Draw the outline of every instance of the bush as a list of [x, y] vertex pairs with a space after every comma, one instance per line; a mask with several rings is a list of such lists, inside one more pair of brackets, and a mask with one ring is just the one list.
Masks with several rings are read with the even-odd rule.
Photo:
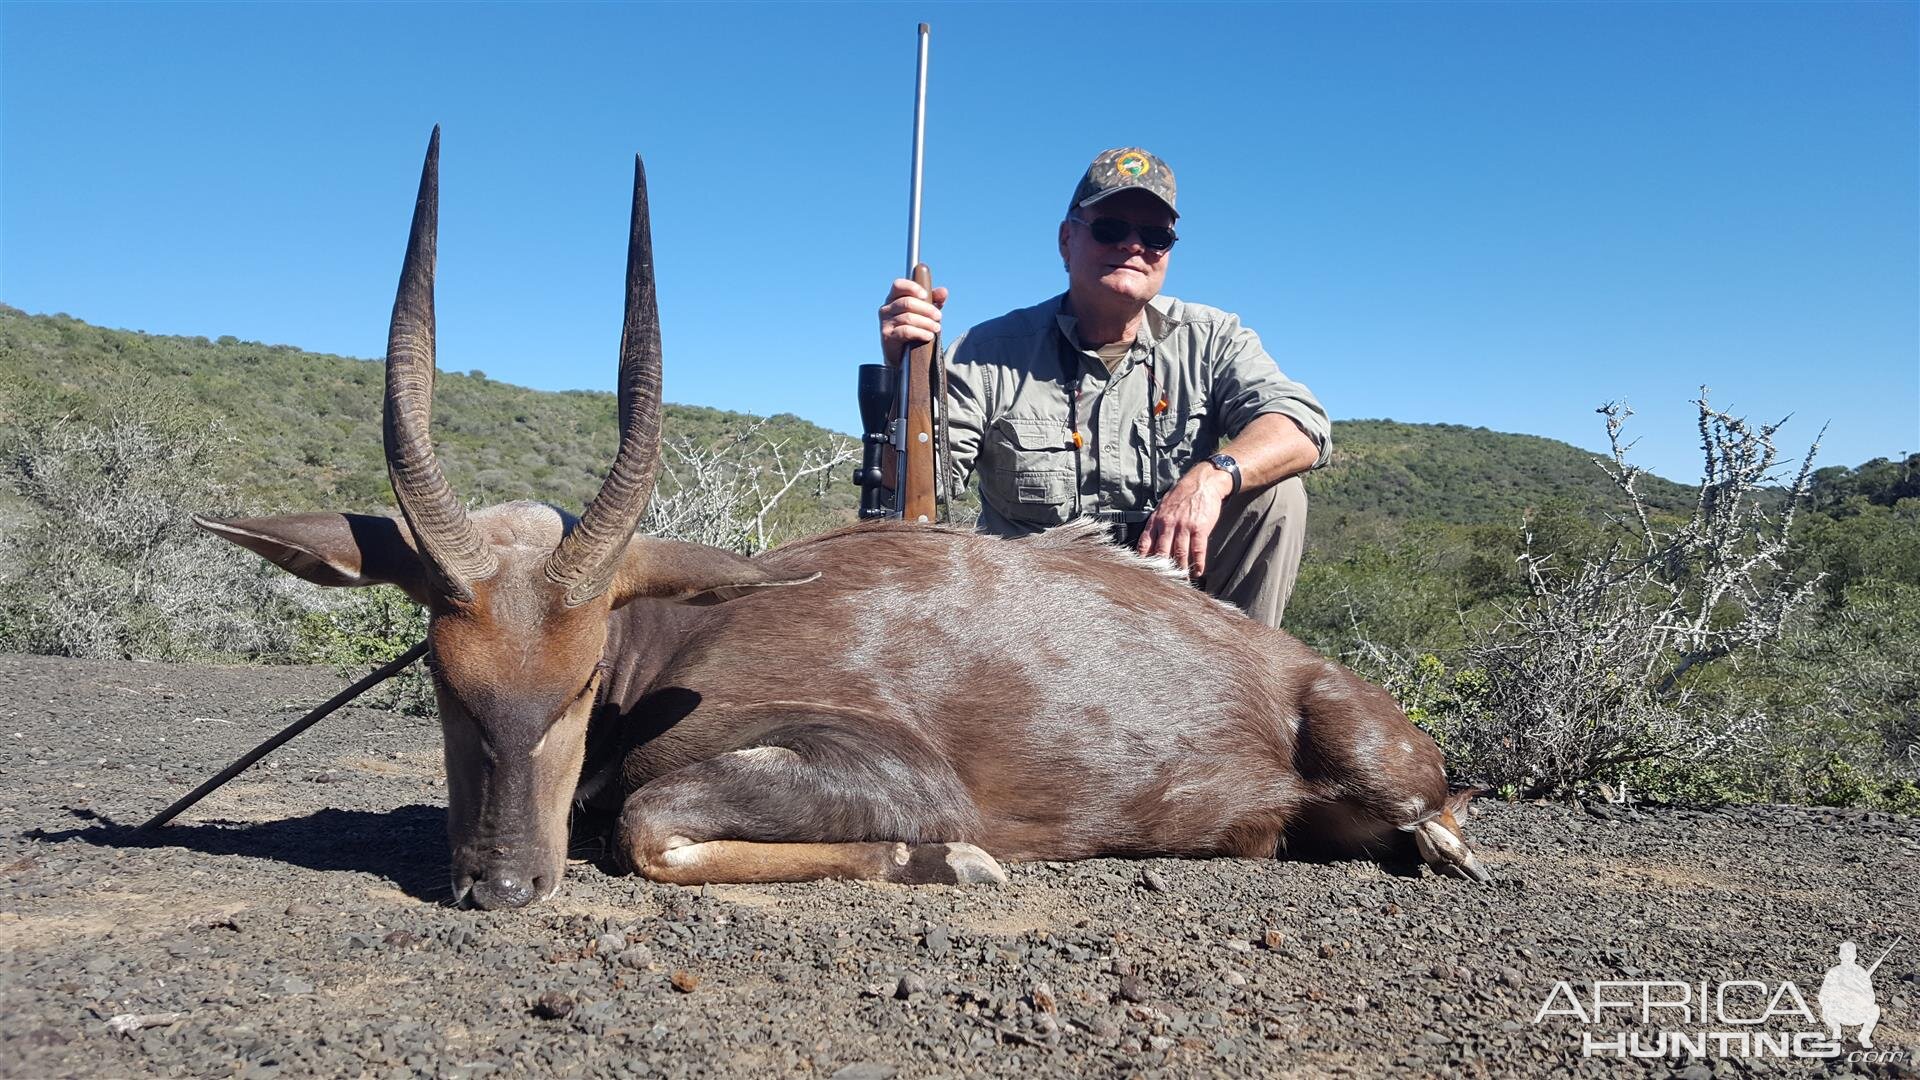
[[1692, 516], [1671, 525], [1656, 522], [1635, 490], [1642, 471], [1627, 463], [1619, 433], [1630, 412], [1622, 406], [1603, 406], [1614, 456], [1609, 472], [1627, 504], [1605, 543], [1577, 545], [1570, 554], [1543, 552], [1529, 543], [1520, 558], [1529, 594], [1468, 644], [1457, 667], [1472, 674], [1471, 694], [1458, 684], [1416, 705], [1443, 745], [1455, 774], [1523, 797], [1562, 794], [1634, 778], [1673, 787], [1668, 774], [1703, 774], [1762, 726], [1762, 712], [1732, 699], [1695, 699], [1698, 684], [1713, 682], [1709, 669], [1731, 657], [1752, 653], [1777, 638], [1789, 614], [1808, 598], [1813, 583], [1794, 577], [1787, 558], [1794, 513], [1807, 496], [1813, 450], [1802, 463], [1779, 513], [1762, 509], [1763, 488], [1774, 478], [1776, 425], [1755, 427], [1710, 407], [1704, 392], [1697, 403], [1706, 469]]
[[264, 573], [255, 560], [201, 532], [191, 522], [191, 513], [224, 504], [230, 498], [214, 477], [209, 463], [224, 438], [223, 429], [177, 397], [137, 386], [124, 389], [92, 417], [10, 408], [0, 411], [8, 431], [0, 439], [5, 489], [14, 497], [0, 545], [0, 648], [85, 657], [184, 660], [283, 654], [289, 617], [306, 587]]
[[[343, 678], [357, 678], [393, 660], [427, 636], [426, 612], [398, 589], [390, 586], [375, 587], [329, 591], [325, 601], [300, 619], [295, 634], [294, 657], [299, 662], [331, 665]], [[414, 663], [370, 691], [361, 700], [370, 707], [393, 709], [412, 716], [437, 716], [437, 707], [431, 681], [422, 663]]]

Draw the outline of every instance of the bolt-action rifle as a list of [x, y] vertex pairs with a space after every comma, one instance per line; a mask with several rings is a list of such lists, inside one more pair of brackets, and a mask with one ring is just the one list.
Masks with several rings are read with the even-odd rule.
[[[945, 483], [936, 481], [936, 452], [944, 453], [945, 436], [935, 437], [936, 412], [944, 421], [945, 399], [944, 368], [937, 339], [906, 351], [899, 364], [867, 364], [860, 367], [858, 391], [866, 443], [862, 464], [854, 479], [862, 487], [861, 518], [893, 517], [928, 523], [938, 517], [937, 492]], [[931, 295], [931, 271], [920, 259], [919, 251], [928, 43], [928, 25], [922, 22], [918, 27], [907, 260], [908, 276]]]

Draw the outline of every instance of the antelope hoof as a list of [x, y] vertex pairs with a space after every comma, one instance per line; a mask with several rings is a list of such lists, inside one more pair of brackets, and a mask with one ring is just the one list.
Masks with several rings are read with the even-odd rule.
[[1480, 863], [1466, 843], [1455, 833], [1437, 821], [1429, 820], [1418, 824], [1413, 831], [1416, 845], [1424, 861], [1438, 873], [1487, 885], [1492, 885], [1492, 876]]
[[998, 862], [986, 851], [970, 844], [957, 843], [948, 845], [946, 864], [953, 871], [957, 884], [982, 884], [1003, 885], [1008, 882], [1008, 876]]
[[964, 885], [981, 884], [1004, 885], [1008, 880], [1005, 871], [991, 855], [974, 845], [965, 843], [933, 843], [912, 845], [908, 860], [898, 868], [893, 880], [906, 884], [947, 884]]

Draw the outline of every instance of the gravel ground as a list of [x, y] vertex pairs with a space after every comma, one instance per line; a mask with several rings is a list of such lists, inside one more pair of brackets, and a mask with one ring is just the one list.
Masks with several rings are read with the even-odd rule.
[[[131, 828], [344, 683], [322, 669], [203, 668], [0, 655], [0, 1076], [770, 1076], [1084, 1076], [1675, 1075], [1693, 1078], [1780, 1072], [1918, 1076], [1920, 821], [1855, 811], [1765, 807], [1713, 811], [1482, 803], [1469, 832], [1499, 884], [1491, 889], [1359, 863], [1155, 860], [1012, 865], [1007, 888], [909, 888], [858, 883], [678, 888], [610, 875], [583, 859], [556, 900], [519, 913], [491, 914], [447, 908], [442, 774], [434, 725], [372, 709], [343, 710], [148, 840]], [[1725, 1055], [1645, 1061], [1582, 1056], [1582, 1034], [1659, 1030], [1630, 1017], [1590, 1028], [1566, 1014], [1533, 1021], [1560, 980], [1589, 1003], [1594, 980], [1730, 980], [1793, 981], [1811, 1006], [1839, 940], [1858, 941], [1863, 964], [1905, 935], [1872, 979], [1883, 1013], [1874, 1044], [1892, 1059], [1787, 1063]], [[1765, 1031], [1818, 1030], [1789, 1016]]]

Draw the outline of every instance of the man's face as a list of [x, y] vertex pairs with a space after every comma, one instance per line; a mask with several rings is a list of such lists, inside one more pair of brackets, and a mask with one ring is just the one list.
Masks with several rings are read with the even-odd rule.
[[[1135, 231], [1116, 244], [1099, 244], [1087, 226], [1070, 220], [1062, 222], [1059, 233], [1060, 250], [1070, 276], [1070, 291], [1081, 298], [1123, 300], [1142, 306], [1162, 290], [1171, 252], [1152, 252], [1142, 245]], [[1075, 208], [1073, 216], [1089, 222], [1099, 218], [1115, 218], [1136, 226], [1145, 225], [1173, 226], [1175, 216], [1159, 199], [1143, 190], [1122, 191], [1087, 207]]]

